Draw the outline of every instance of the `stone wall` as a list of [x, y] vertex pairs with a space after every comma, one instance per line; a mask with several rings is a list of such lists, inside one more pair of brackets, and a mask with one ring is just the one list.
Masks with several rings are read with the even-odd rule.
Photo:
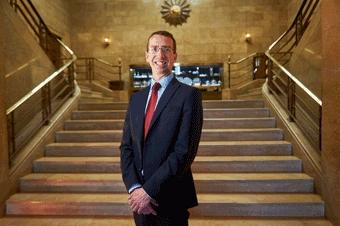
[[[232, 61], [256, 51], [264, 51], [287, 27], [287, 6], [286, 1], [268, 0], [237, 1], [233, 0], [191, 0], [191, 13], [186, 24], [176, 27], [167, 25], [161, 17], [160, 10], [162, 1], [146, 0], [126, 0], [122, 1], [100, 0], [73, 0], [70, 7], [72, 12], [72, 35], [71, 40], [73, 49], [78, 56], [92, 56], [104, 59], [115, 64], [120, 57], [123, 61], [123, 78], [128, 81], [128, 68], [130, 64], [145, 64], [144, 54], [147, 37], [155, 30], [167, 30], [173, 33], [178, 42], [178, 60], [181, 64], [200, 63], [221, 63], [227, 60], [228, 55], [232, 55]], [[251, 33], [252, 39], [251, 45], [245, 42], [244, 37], [246, 33]], [[110, 38], [112, 42], [110, 46], [104, 48], [103, 41], [105, 37]]]

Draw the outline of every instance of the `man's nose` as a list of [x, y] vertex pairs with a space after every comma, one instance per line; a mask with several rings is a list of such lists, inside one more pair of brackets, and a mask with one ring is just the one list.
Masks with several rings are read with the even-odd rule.
[[162, 56], [162, 57], [166, 56], [166, 54], [164, 50], [160, 49], [159, 49], [156, 54], [158, 55], [156, 56]]

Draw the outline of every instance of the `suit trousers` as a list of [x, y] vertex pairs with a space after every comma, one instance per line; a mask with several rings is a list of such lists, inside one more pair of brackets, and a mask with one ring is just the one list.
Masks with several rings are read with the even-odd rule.
[[136, 226], [188, 226], [189, 213], [186, 209], [182, 211], [176, 211], [176, 214], [160, 214], [156, 215], [156, 216], [151, 214], [149, 215], [141, 215], [134, 213], [134, 218]]

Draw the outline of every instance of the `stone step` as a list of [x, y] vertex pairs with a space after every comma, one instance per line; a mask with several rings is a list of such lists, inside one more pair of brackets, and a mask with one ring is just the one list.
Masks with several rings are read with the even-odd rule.
[[[226, 100], [222, 101], [206, 100], [208, 101], [203, 101], [203, 107], [206, 108], [262, 108], [264, 107], [264, 103], [263, 101], [255, 100], [247, 100], [243, 101], [239, 100]], [[126, 110], [129, 103], [125, 102], [119, 102], [111, 103], [113, 102], [108, 102], [106, 103], [83, 103], [79, 105], [79, 110]]]
[[267, 108], [243, 108], [227, 109], [217, 108], [215, 109], [204, 109], [204, 118], [257, 118], [270, 117], [270, 110]]
[[[198, 198], [200, 205], [190, 210], [192, 217], [264, 217], [324, 217], [324, 203], [318, 195], [310, 194], [222, 194], [198, 194]], [[6, 213], [10, 216], [27, 216], [32, 215], [49, 216], [131, 216], [131, 211], [127, 203], [128, 194], [71, 194], [49, 193], [21, 193], [11, 196], [6, 203]]]
[[115, 142], [89, 143], [83, 142], [85, 143], [54, 143], [48, 144], [45, 148], [45, 156], [49, 156], [51, 157], [55, 156], [68, 157], [82, 157], [105, 156], [119, 156], [120, 152], [119, 148], [120, 144], [119, 142]]
[[113, 101], [111, 102], [115, 101], [115, 99], [111, 97], [99, 96], [94, 95], [90, 95], [84, 94], [86, 95], [81, 95], [81, 97], [80, 97], [83, 102], [85, 101], [89, 101], [87, 102], [91, 101], [98, 102], [96, 101], [104, 102]]
[[281, 129], [275, 128], [265, 128], [261, 129], [203, 129], [202, 131], [201, 140], [204, 141], [259, 141], [278, 140], [282, 140], [283, 138], [283, 132]]
[[[210, 173], [217, 173], [222, 172], [226, 173], [231, 172], [301, 172], [302, 168], [302, 164], [301, 160], [294, 156], [208, 156], [197, 156], [192, 166], [193, 172]], [[120, 172], [120, 157], [90, 157], [92, 158], [84, 157], [44, 157], [33, 161], [33, 171], [37, 173], [112, 173], [116, 173]]]
[[91, 97], [96, 98], [100, 98], [105, 97], [102, 93], [98, 92], [91, 91], [89, 92], [85, 92], [87, 91], [83, 92], [82, 90], [81, 97], [82, 98], [93, 98]]
[[[255, 192], [264, 193], [268, 192], [287, 193], [308, 193], [313, 192], [313, 179], [306, 174], [298, 173], [287, 173], [283, 174], [277, 173], [248, 173], [244, 174], [236, 173], [221, 173], [217, 174], [207, 173], [195, 173], [194, 177], [197, 191], [203, 193], [232, 193]], [[122, 192], [127, 192], [123, 183], [121, 174], [70, 174], [47, 174], [49, 173], [39, 174], [36, 173], [27, 175], [20, 179], [20, 192], [50, 192], [73, 193], [79, 193], [83, 192], [89, 193], [93, 192], [98, 193], [109, 192], [113, 193]]]
[[113, 102], [108, 102], [106, 103], [83, 103], [79, 104], [78, 109], [81, 110], [127, 110], [128, 104], [127, 102], [117, 102], [111, 103]]
[[[243, 141], [250, 140], [255, 141], [278, 140], [283, 140], [283, 132], [281, 129], [273, 128], [264, 128], [262, 129], [203, 129], [202, 131], [201, 140], [204, 141]], [[122, 134], [122, 130], [83, 130], [79, 131], [59, 131], [55, 133], [56, 141], [57, 142], [117, 142], [121, 141]]]
[[197, 156], [192, 166], [193, 172], [208, 173], [245, 172], [250, 172], [248, 173], [257, 172], [302, 172], [302, 161], [294, 156]]
[[66, 120], [64, 124], [64, 129], [67, 130], [120, 130], [122, 129], [124, 124], [124, 120], [119, 119], [113, 120], [115, 119], [110, 119], [106, 120], [103, 119], [99, 120]]
[[[77, 225], [86, 226], [130, 226], [134, 225], [133, 217], [108, 217], [110, 218], [102, 217], [34, 217], [8, 217], [0, 218], [0, 226], [69, 226], [73, 226]], [[198, 218], [190, 217], [189, 222], [190, 226], [333, 226], [330, 222], [324, 219], [237, 219], [233, 219], [229, 217], [209, 218]]]
[[207, 141], [201, 141], [199, 147], [197, 155], [200, 156], [235, 156], [233, 155], [240, 156], [269, 156], [292, 155], [292, 146], [290, 142], [284, 141], [215, 141], [211, 142]]
[[[271, 118], [231, 118], [205, 119], [203, 124], [203, 128], [208, 129], [231, 128], [271, 128], [275, 127], [276, 123], [275, 118], [269, 117]], [[105, 120], [66, 120], [64, 124], [64, 129], [67, 130], [117, 130], [123, 128], [124, 120], [115, 120], [111, 119]]]
[[[292, 147], [290, 143], [285, 141], [223, 141], [209, 142], [201, 141], [198, 149], [197, 155], [210, 156], [208, 155], [217, 156], [230, 156], [237, 155], [244, 156], [261, 155], [259, 156], [267, 155], [271, 156], [284, 155], [291, 155], [292, 151]], [[52, 143], [47, 145], [45, 149], [45, 156], [66, 156], [74, 157], [89, 156], [119, 156], [120, 150], [119, 151], [120, 142], [115, 142], [89, 143], [86, 142], [82, 143]]]
[[[269, 109], [265, 108], [243, 108], [227, 109], [218, 108], [214, 109], [204, 109], [203, 116], [204, 114], [204, 118], [258, 118], [269, 117], [270, 113]], [[72, 112], [71, 119], [78, 120], [97, 119], [95, 120], [104, 119], [125, 119], [126, 110], [84, 110], [80, 111], [76, 111]]]
[[260, 100], [205, 100], [207, 101], [203, 101], [203, 107], [206, 108], [263, 108], [264, 106], [264, 102]]
[[81, 97], [79, 101], [79, 104], [86, 103], [90, 103], [88, 102], [95, 103], [101, 103], [112, 102], [117, 101], [117, 98], [113, 98], [109, 97], [108, 99], [104, 98], [91, 98]]
[[98, 111], [76, 111], [72, 112], [71, 119], [76, 120], [84, 120], [93, 119], [97, 120], [102, 119], [123, 119], [125, 118], [126, 110], [102, 110]]

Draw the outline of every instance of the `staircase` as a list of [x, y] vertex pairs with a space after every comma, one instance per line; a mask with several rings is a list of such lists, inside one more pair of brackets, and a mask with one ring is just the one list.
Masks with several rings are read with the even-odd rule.
[[[302, 172], [302, 161], [292, 155], [292, 145], [284, 140], [283, 131], [275, 127], [277, 123], [261, 100], [232, 100], [230, 101], [204, 101], [204, 126], [198, 154], [192, 166], [200, 205], [190, 210], [191, 214], [190, 225], [195, 226], [226, 225], [249, 226], [332, 226], [324, 217], [324, 204], [319, 195], [313, 193], [314, 189], [313, 179]], [[100, 103], [98, 95], [95, 102], [85, 99], [81, 102], [77, 111], [73, 112], [72, 119], [65, 121], [64, 130], [56, 133], [55, 142], [46, 146], [45, 157], [35, 160], [32, 173], [20, 179], [20, 192], [10, 197], [6, 204], [6, 217], [0, 220], [0, 226], [37, 225], [89, 226], [98, 225], [134, 225], [127, 201], [127, 195], [121, 179], [119, 161], [119, 147], [127, 103], [109, 102], [104, 97]]]

